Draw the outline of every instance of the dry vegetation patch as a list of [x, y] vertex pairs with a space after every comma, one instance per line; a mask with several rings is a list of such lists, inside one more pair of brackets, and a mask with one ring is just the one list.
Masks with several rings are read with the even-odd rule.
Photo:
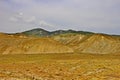
[[42, 55], [0, 55], [0, 80], [120, 80], [120, 56], [118, 55], [100, 55], [82, 54], [46, 54]]

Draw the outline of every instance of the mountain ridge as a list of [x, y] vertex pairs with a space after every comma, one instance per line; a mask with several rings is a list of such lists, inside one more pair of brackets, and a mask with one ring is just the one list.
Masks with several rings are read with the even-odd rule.
[[[93, 32], [88, 32], [88, 31], [76, 31], [76, 30], [69, 29], [69, 30], [55, 30], [55, 31], [48, 31], [40, 28], [35, 28], [35, 29], [27, 30], [27, 31], [22, 32], [20, 34], [24, 34], [29, 36], [30, 35], [31, 36], [32, 35], [32, 36], [37, 36], [37, 37], [44, 37], [44, 36], [54, 36], [54, 35], [67, 34], [67, 33], [74, 33], [74, 34], [85, 34], [86, 35], [94, 34]], [[19, 34], [19, 33], [18, 33]]]

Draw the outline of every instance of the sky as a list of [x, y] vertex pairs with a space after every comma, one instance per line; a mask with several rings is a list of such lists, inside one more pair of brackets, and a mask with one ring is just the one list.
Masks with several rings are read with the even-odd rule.
[[0, 32], [12, 33], [25, 31], [28, 30], [36, 28], [41, 28], [45, 29], [49, 31], [52, 31], [60, 29], [66, 30], [69, 29], [84, 31], [88, 31], [100, 33], [119, 34], [120, 36], [120, 0], [0, 0]]

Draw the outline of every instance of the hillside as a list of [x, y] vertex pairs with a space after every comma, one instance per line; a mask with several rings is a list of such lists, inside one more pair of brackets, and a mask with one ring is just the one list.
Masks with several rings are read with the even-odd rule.
[[38, 38], [30, 37], [22, 36], [10, 35], [4, 34], [0, 34], [0, 54], [33, 54], [48, 53], [72, 53], [73, 51], [72, 49], [54, 40], [50, 38]]
[[29, 30], [31, 31], [26, 31], [21, 33], [11, 34], [0, 33], [0, 53], [3, 54], [31, 54], [48, 53], [83, 53], [101, 54], [107, 54], [111, 53], [116, 54], [120, 54], [120, 39], [119, 35], [112, 35], [96, 33], [80, 31], [68, 30], [59, 30], [51, 32], [46, 30], [37, 28], [38, 29]]
[[120, 53], [120, 39], [119, 38], [108, 35], [102, 34], [94, 34], [94, 35], [88, 38], [81, 43], [75, 43], [78, 44], [72, 47], [76, 50], [74, 51], [85, 53], [89, 53], [102, 54], [115, 53], [117, 53], [115, 54]]

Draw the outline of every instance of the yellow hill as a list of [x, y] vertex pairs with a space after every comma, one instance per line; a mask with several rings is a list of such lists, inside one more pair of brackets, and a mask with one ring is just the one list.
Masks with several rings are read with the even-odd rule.
[[76, 50], [75, 51], [79, 52], [88, 53], [103, 54], [112, 53], [120, 53], [120, 40], [119, 39], [108, 35], [100, 34], [96, 34], [92, 36], [81, 43], [79, 44], [76, 45], [78, 46], [74, 46], [72, 47]]
[[48, 53], [72, 53], [73, 51], [72, 49], [66, 46], [65, 45], [58, 42], [50, 38], [39, 38], [27, 37], [22, 35], [16, 36], [17, 35], [12, 35], [0, 34], [0, 54], [33, 54]]

